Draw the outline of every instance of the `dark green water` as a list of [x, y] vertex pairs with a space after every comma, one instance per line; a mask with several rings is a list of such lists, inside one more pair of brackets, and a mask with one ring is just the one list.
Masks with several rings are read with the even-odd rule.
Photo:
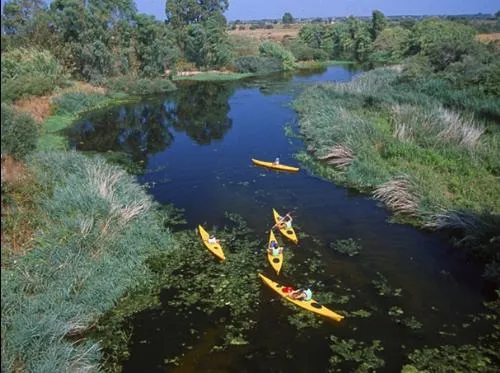
[[[126, 105], [92, 115], [76, 124], [68, 133], [72, 146], [79, 150], [124, 153], [129, 162], [144, 171], [139, 178], [156, 200], [185, 209], [186, 229], [192, 229], [201, 223], [207, 226], [222, 225], [225, 211], [236, 212], [265, 240], [272, 221], [271, 207], [283, 212], [293, 211], [300, 239], [302, 231], [324, 243], [317, 244], [310, 238], [303, 239], [294, 250], [296, 261], [306, 260], [320, 254], [328, 273], [317, 280], [333, 287], [340, 281], [355, 297], [341, 309], [352, 311], [360, 309], [371, 310], [372, 318], [347, 318], [340, 323], [327, 322], [319, 329], [308, 328], [298, 331], [287, 323], [286, 318], [290, 313], [270, 290], [262, 286], [262, 306], [256, 310], [259, 320], [249, 345], [231, 348], [225, 352], [210, 352], [219, 337], [221, 325], [205, 323], [203, 337], [188, 349], [178, 368], [165, 363], [165, 359], [184, 331], [176, 329], [175, 320], [166, 312], [143, 312], [134, 319], [134, 332], [130, 345], [131, 356], [123, 368], [128, 372], [320, 372], [327, 371], [329, 354], [329, 335], [365, 341], [381, 340], [385, 350], [380, 355], [387, 363], [381, 371], [399, 371], [408, 352], [425, 345], [475, 343], [479, 328], [463, 328], [461, 324], [470, 322], [470, 315], [483, 311], [480, 274], [461, 259], [443, 238], [405, 226], [388, 223], [389, 213], [375, 201], [316, 177], [304, 170], [296, 174], [278, 173], [251, 165], [250, 158], [271, 160], [279, 155], [283, 164], [298, 165], [293, 154], [303, 148], [302, 141], [285, 136], [285, 125], [296, 130], [296, 114], [289, 106], [294, 94], [305, 85], [320, 81], [348, 81], [357, 73], [342, 67], [330, 67], [325, 71], [290, 77], [279, 76], [233, 83], [186, 83], [168, 97], [155, 97], [133, 105]], [[358, 238], [363, 249], [358, 256], [349, 257], [336, 254], [328, 245], [332, 240]], [[409, 316], [413, 316], [424, 326], [416, 331], [397, 323], [387, 313], [392, 306], [398, 306]], [[393, 287], [403, 289], [401, 297], [384, 297], [379, 295], [371, 280], [379, 279], [381, 273]], [[295, 279], [287, 276], [286, 261], [281, 280], [294, 285]]]

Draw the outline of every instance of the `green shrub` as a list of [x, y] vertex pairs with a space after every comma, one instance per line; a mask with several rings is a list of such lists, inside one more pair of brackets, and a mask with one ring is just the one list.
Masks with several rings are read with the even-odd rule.
[[33, 49], [18, 48], [7, 52], [3, 52], [1, 56], [1, 62], [2, 100], [15, 100], [22, 97], [30, 95], [38, 96], [52, 92], [58, 86], [62, 86], [66, 84], [68, 77], [63, 68], [51, 53], [47, 51], [40, 51]]
[[55, 114], [75, 114], [97, 107], [103, 101], [104, 95], [96, 92], [92, 93], [78, 92], [69, 92], [57, 97], [52, 101], [55, 106]]
[[281, 45], [271, 41], [264, 41], [259, 47], [260, 54], [265, 57], [274, 57], [279, 58], [281, 62], [281, 66], [283, 71], [290, 71], [294, 70], [295, 66], [295, 59], [292, 53], [288, 50], [287, 50]]
[[5, 154], [9, 154], [18, 159], [22, 159], [36, 148], [37, 141], [39, 136], [38, 127], [34, 119], [29, 115], [25, 113], [21, 113], [17, 112], [6, 104], [2, 102], [1, 107], [1, 148], [2, 156]]
[[281, 63], [280, 59], [273, 57], [246, 56], [235, 58], [234, 64], [238, 72], [244, 73], [267, 74], [281, 70]]
[[295, 58], [299, 61], [318, 60], [323, 61], [328, 59], [328, 53], [321, 49], [311, 47], [299, 41], [293, 41], [290, 45], [290, 49]]

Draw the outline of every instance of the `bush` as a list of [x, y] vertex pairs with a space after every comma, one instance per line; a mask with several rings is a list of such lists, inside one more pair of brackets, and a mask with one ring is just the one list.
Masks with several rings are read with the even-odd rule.
[[282, 66], [281, 59], [274, 57], [245, 56], [236, 58], [234, 63], [236, 68], [238, 72], [244, 73], [267, 74], [274, 72], [280, 71]]
[[50, 93], [58, 86], [62, 86], [66, 84], [68, 77], [63, 68], [51, 53], [47, 51], [39, 51], [35, 49], [29, 49], [19, 48], [7, 52], [3, 52], [1, 56], [1, 61], [2, 101], [7, 100], [15, 100], [29, 95], [33, 95], [37, 96]]
[[97, 107], [103, 101], [104, 95], [99, 93], [72, 92], [69, 92], [57, 97], [52, 101], [55, 106], [55, 114], [75, 114]]
[[29, 115], [25, 113], [19, 113], [3, 102], [1, 105], [1, 130], [2, 134], [1, 139], [1, 146], [2, 158], [5, 154], [9, 154], [18, 159], [22, 159], [36, 148], [39, 133], [38, 132], [38, 127], [34, 119]]
[[299, 41], [294, 41], [290, 43], [290, 49], [295, 58], [299, 61], [318, 60], [323, 61], [328, 59], [328, 53], [321, 49], [311, 47]]
[[125, 92], [131, 95], [150, 95], [163, 93], [175, 90], [175, 85], [170, 80], [163, 78], [150, 79], [140, 78], [139, 79], [131, 76], [123, 76], [116, 78], [112, 78], [105, 81], [105, 85], [111, 92]]
[[262, 56], [267, 57], [275, 57], [280, 59], [283, 71], [289, 71], [294, 70], [295, 66], [295, 59], [292, 53], [288, 50], [287, 50], [281, 45], [271, 41], [265, 41], [259, 46], [259, 50]]

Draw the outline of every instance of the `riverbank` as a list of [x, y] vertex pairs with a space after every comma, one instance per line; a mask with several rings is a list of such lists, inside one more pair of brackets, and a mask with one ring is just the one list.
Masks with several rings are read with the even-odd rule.
[[500, 215], [500, 133], [496, 125], [474, 120], [471, 116], [453, 109], [444, 107], [434, 99], [416, 91], [404, 90], [398, 84], [399, 70], [395, 68], [374, 69], [350, 83], [317, 85], [306, 90], [293, 104], [300, 116], [300, 131], [306, 142], [307, 152], [300, 152], [297, 157], [329, 180], [369, 193], [386, 204], [394, 213], [397, 221], [408, 223], [424, 228], [449, 231], [459, 238], [458, 244], [487, 259], [488, 265], [486, 274], [498, 282], [498, 257]]
[[[99, 344], [84, 337], [102, 314], [110, 309], [125, 291], [148, 279], [149, 272], [144, 260], [153, 253], [165, 250], [173, 245], [169, 232], [162, 225], [162, 219], [152, 199], [133, 177], [126, 174], [121, 168], [109, 164], [100, 157], [88, 157], [78, 153], [34, 153], [25, 163], [26, 173], [31, 175], [31, 182], [17, 185], [15, 192], [31, 199], [30, 215], [32, 238], [20, 253], [8, 249], [13, 247], [2, 236], [2, 371], [76, 371], [83, 369], [97, 371], [101, 357]], [[13, 208], [12, 201], [2, 201], [2, 216], [6, 207]]]

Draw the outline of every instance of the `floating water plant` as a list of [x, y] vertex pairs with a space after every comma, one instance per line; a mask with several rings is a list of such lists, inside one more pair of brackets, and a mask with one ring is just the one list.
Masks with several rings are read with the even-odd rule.
[[360, 253], [361, 249], [361, 244], [360, 246], [359, 240], [355, 240], [351, 238], [343, 240], [338, 240], [334, 242], [330, 243], [330, 247], [335, 251], [341, 254], [344, 254], [350, 256], [354, 256]]

